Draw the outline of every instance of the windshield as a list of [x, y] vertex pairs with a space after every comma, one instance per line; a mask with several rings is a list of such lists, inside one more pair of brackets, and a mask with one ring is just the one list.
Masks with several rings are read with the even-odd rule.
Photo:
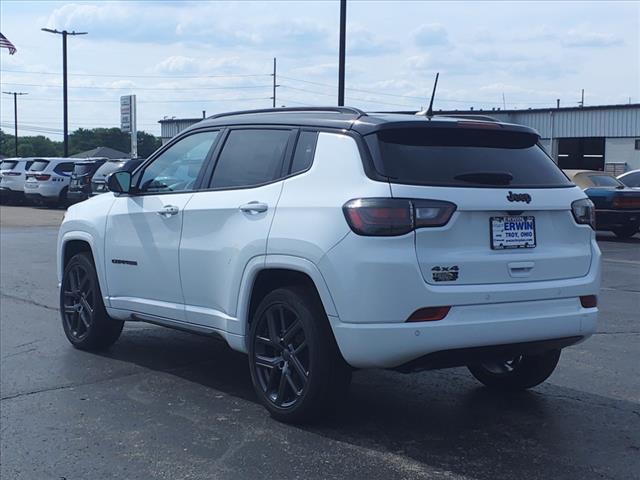
[[43, 160], [35, 160], [31, 165], [31, 166], [28, 171], [37, 172], [45, 170], [49, 163], [49, 161]]
[[11, 170], [16, 166], [18, 162], [17, 161], [13, 161], [5, 160], [0, 163], [0, 170]]
[[500, 186], [519, 187], [562, 187], [572, 185], [561, 171], [537, 143], [538, 137], [532, 133], [522, 132], [460, 128], [412, 128], [384, 130], [366, 137], [378, 172], [395, 183], [437, 186], [472, 187]]
[[124, 161], [106, 161], [102, 166], [98, 168], [92, 180], [104, 180], [104, 177], [123, 167], [125, 163]]
[[90, 174], [94, 167], [95, 167], [95, 163], [85, 163], [83, 164], [75, 164], [73, 172], [75, 175], [80, 176]]

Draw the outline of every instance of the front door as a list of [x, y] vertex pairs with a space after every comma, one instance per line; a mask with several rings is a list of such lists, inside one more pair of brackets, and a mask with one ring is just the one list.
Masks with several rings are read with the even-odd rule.
[[217, 131], [210, 131], [191, 134], [179, 140], [159, 155], [136, 176], [137, 188], [133, 194], [117, 198], [107, 218], [105, 242], [105, 268], [111, 307], [144, 314], [184, 321], [184, 301], [179, 272], [179, 251], [184, 209], [196, 188], [200, 174], [215, 142]]

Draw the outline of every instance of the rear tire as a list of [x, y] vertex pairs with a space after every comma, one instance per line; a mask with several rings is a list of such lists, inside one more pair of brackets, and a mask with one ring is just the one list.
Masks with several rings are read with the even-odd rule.
[[510, 360], [490, 362], [468, 366], [469, 370], [475, 378], [488, 387], [500, 390], [508, 390], [513, 391], [529, 389], [543, 383], [553, 372], [558, 363], [561, 351], [556, 349], [537, 355], [522, 355]]
[[259, 305], [252, 320], [249, 339], [249, 356], [251, 376], [256, 394], [273, 418], [286, 423], [301, 423], [310, 421], [336, 407], [345, 396], [351, 379], [351, 369], [341, 356], [322, 305], [315, 292], [297, 286], [274, 290], [265, 296]]
[[614, 234], [619, 238], [623, 238], [624, 239], [629, 238], [636, 234], [639, 230], [639, 226], [628, 226], [626, 227], [621, 227], [613, 229]]
[[60, 311], [64, 332], [71, 344], [76, 348], [91, 351], [96, 351], [108, 348], [119, 338], [124, 325], [123, 321], [111, 319], [107, 314], [103, 301], [92, 256], [88, 253], [79, 253], [71, 258], [64, 270], [60, 293]]

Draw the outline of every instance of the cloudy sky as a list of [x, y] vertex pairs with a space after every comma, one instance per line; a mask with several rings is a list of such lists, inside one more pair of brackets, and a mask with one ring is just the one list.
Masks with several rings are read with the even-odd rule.
[[[0, 60], [2, 90], [29, 92], [19, 100], [20, 135], [43, 133], [53, 138], [62, 137], [61, 37], [39, 31], [43, 27], [90, 32], [87, 36], [69, 37], [70, 128], [119, 125], [119, 96], [129, 94], [138, 95], [138, 128], [159, 135], [159, 119], [166, 117], [195, 117], [227, 110], [270, 107], [273, 56], [278, 62], [277, 105], [330, 105], [336, 103], [339, 4], [335, 1], [234, 2], [69, 2], [3, 0], [0, 4], [0, 30], [19, 49], [14, 56], [2, 48]], [[489, 108], [534, 108], [554, 105], [557, 97], [564, 106], [578, 104], [581, 89], [585, 88], [585, 105], [640, 102], [640, 2], [440, 2], [350, 1], [348, 6], [346, 104], [370, 110], [416, 109], [427, 103], [435, 72], [441, 72], [436, 107], [444, 109]], [[2, 95], [0, 127], [7, 132], [13, 128], [12, 96]]]

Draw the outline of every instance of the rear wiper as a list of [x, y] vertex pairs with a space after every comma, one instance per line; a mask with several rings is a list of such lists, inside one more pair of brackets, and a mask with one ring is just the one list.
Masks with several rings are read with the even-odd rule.
[[488, 185], [509, 185], [513, 179], [513, 175], [508, 172], [468, 172], [470, 173], [465, 173], [455, 176], [454, 179], [465, 182]]

